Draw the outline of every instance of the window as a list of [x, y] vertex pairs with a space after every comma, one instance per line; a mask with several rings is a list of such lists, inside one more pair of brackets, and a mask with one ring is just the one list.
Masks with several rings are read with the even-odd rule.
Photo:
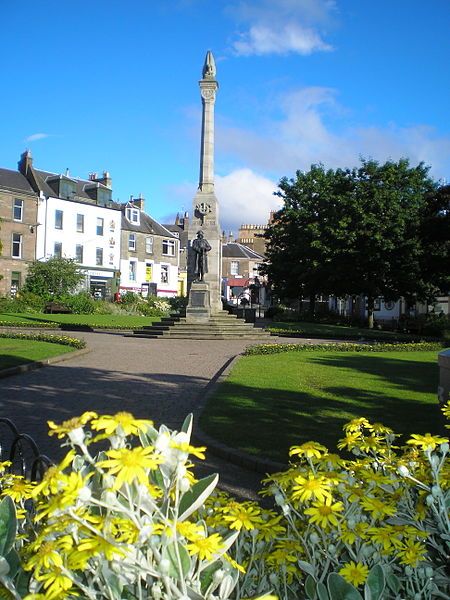
[[153, 264], [151, 263], [146, 263], [146, 271], [145, 280], [146, 282], [150, 282], [152, 281], [153, 271]]
[[15, 297], [21, 286], [21, 274], [22, 273], [13, 271], [12, 273], [11, 271], [11, 285], [10, 292], [12, 297]]
[[76, 193], [76, 186], [75, 182], [66, 180], [61, 180], [60, 185], [60, 192], [59, 194], [61, 198], [72, 199], [75, 197]]
[[99, 236], [103, 236], [104, 226], [104, 219], [102, 218], [97, 218], [96, 234]]
[[12, 257], [15, 258], [21, 258], [22, 256], [22, 235], [17, 233], [13, 233], [12, 236]]
[[128, 239], [128, 249], [132, 251], [136, 251], [136, 234], [132, 233], [130, 233]]
[[96, 248], [96, 265], [99, 266], [103, 265], [103, 248]]
[[137, 262], [135, 261], [130, 261], [129, 264], [129, 280], [132, 281], [136, 281], [137, 277]]
[[83, 263], [83, 245], [76, 245], [76, 255], [75, 259], [77, 263]]
[[56, 258], [62, 258], [62, 243], [60, 242], [55, 242], [54, 247], [53, 257]]
[[14, 199], [13, 210], [13, 220], [16, 221], [22, 221], [23, 219], [23, 200], [19, 199]]
[[126, 217], [128, 221], [135, 224], [139, 224], [140, 222], [140, 213], [139, 209], [133, 208], [127, 208], [126, 211]]
[[154, 240], [152, 236], [148, 236], [145, 240], [145, 250], [147, 254], [153, 254], [153, 242]]
[[55, 229], [63, 229], [63, 211], [61, 210], [55, 210]]
[[168, 283], [169, 279], [169, 266], [167, 265], [161, 265], [161, 283]]
[[175, 256], [175, 241], [173, 240], [163, 240], [162, 245], [162, 254], [164, 255], [171, 256]]
[[76, 231], [82, 233], [84, 232], [84, 215], [82, 214], [77, 214], [76, 221]]
[[239, 273], [239, 262], [237, 261], [231, 261], [230, 266], [230, 274], [233, 275], [238, 275]]

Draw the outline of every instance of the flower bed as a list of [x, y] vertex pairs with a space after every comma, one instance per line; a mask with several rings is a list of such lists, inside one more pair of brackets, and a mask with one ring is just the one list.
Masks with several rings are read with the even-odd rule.
[[0, 332], [0, 338], [21, 339], [39, 341], [71, 346], [77, 349], [82, 349], [86, 347], [86, 342], [77, 338], [73, 338], [68, 336], [43, 333], [31, 333], [9, 332]]
[[441, 350], [445, 345], [441, 342], [394, 343], [375, 343], [365, 344], [347, 343], [308, 344], [265, 344], [250, 346], [244, 351], [243, 355], [254, 355], [273, 354], [294, 351], [310, 351], [323, 350], [341, 352], [371, 352], [400, 351], [410, 352], [428, 350]]
[[[341, 458], [314, 441], [290, 448], [291, 468], [266, 478], [263, 494], [274, 499], [274, 509], [265, 509], [253, 502], [239, 502], [215, 490], [217, 474], [196, 481], [190, 457], [204, 458], [205, 448], [191, 446], [192, 417], [188, 417], [179, 433], [162, 426], [157, 431], [150, 422], [123, 412], [112, 416], [89, 412], [58, 425], [49, 421], [50, 435], [56, 435], [70, 449], [60, 465], [50, 468], [40, 483], [28, 484], [23, 478], [3, 472], [0, 482], [0, 586], [3, 597], [26, 600], [75, 598], [98, 599], [221, 600], [254, 597], [265, 598], [325, 600], [379, 600], [448, 598], [450, 593], [448, 556], [450, 549], [450, 471], [448, 439], [440, 436], [412, 435], [403, 449], [395, 447], [396, 435], [387, 428], [360, 418], [347, 424], [340, 448], [351, 453], [351, 458]], [[450, 402], [442, 411], [450, 418]], [[27, 510], [32, 499], [35, 511]]]

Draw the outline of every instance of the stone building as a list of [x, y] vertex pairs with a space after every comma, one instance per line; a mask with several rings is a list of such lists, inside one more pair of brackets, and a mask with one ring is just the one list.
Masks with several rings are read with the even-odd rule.
[[120, 293], [130, 292], [163, 296], [177, 296], [179, 291], [178, 273], [179, 257], [179, 238], [144, 212], [144, 198], [139, 198], [122, 205], [121, 244], [121, 264]]
[[274, 211], [271, 211], [270, 214], [268, 224], [264, 225], [250, 224], [244, 224], [240, 226], [237, 241], [242, 244], [250, 248], [259, 254], [265, 255], [266, 249], [266, 242], [264, 235], [267, 228], [273, 221], [274, 217]]
[[22, 172], [0, 168], [0, 241], [1, 245], [0, 254], [0, 296], [15, 295], [25, 281], [28, 266], [36, 257], [36, 245], [37, 211], [39, 196], [37, 188], [33, 186]]

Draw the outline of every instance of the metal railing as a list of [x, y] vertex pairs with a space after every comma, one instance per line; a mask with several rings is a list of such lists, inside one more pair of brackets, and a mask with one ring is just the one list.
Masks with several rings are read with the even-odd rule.
[[11, 463], [7, 470], [12, 473], [22, 476], [31, 481], [40, 481], [44, 475], [46, 471], [53, 463], [47, 456], [41, 453], [38, 446], [34, 440], [30, 435], [24, 433], [20, 433], [13, 421], [7, 418], [0, 418], [0, 461], [8, 461]]

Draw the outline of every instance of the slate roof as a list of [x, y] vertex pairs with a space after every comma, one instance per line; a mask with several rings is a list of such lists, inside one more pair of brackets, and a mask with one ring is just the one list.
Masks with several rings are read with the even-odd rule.
[[17, 190], [18, 191], [30, 193], [35, 194], [33, 189], [24, 175], [18, 171], [9, 170], [9, 169], [0, 168], [0, 188], [9, 190], [13, 191]]
[[145, 213], [140, 211], [140, 224], [131, 223], [125, 216], [125, 209], [127, 205], [122, 205], [122, 214], [121, 229], [128, 231], [161, 236], [169, 238], [176, 238], [167, 228]]
[[237, 242], [231, 242], [222, 244], [222, 252], [224, 258], [243, 258], [251, 260], [263, 261], [264, 257], [250, 248], [244, 245]]
[[164, 224], [163, 227], [164, 227], [175, 235], [180, 241], [180, 248], [187, 248], [188, 244], [188, 231], [182, 227], [178, 225], [174, 224]]
[[[100, 188], [110, 192], [110, 189], [102, 184], [91, 180], [85, 180], [72, 177], [55, 173], [48, 172], [36, 169], [33, 169], [38, 181], [40, 188], [46, 196], [58, 197], [55, 190], [49, 185], [49, 181], [53, 179], [64, 179], [72, 181], [76, 184], [76, 193], [73, 199], [78, 202], [84, 202], [92, 204], [97, 204], [86, 191], [91, 186]], [[121, 208], [120, 204], [107, 202], [105, 206], [117, 209]], [[70, 198], [63, 198], [70, 201]]]

